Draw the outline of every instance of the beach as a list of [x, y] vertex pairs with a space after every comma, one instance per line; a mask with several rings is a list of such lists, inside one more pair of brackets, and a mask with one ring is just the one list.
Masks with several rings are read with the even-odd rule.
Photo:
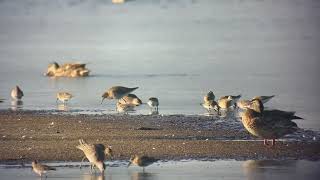
[[160, 115], [127, 115], [123, 114], [105, 115], [91, 115], [71, 114], [41, 111], [0, 111], [1, 128], [0, 129], [0, 140], [1, 144], [0, 153], [0, 161], [4, 163], [12, 162], [17, 163], [29, 162], [35, 159], [43, 161], [81, 161], [83, 154], [80, 150], [76, 149], [79, 139], [83, 139], [92, 144], [97, 143], [101, 143], [112, 147], [114, 154], [113, 160], [128, 160], [132, 154], [139, 154], [153, 156], [165, 160], [198, 159], [210, 160], [211, 159], [232, 159], [241, 160], [252, 159], [256, 160], [267, 159], [296, 159], [319, 160], [320, 156], [320, 151], [319, 132], [300, 130], [294, 134], [282, 139], [272, 148], [264, 146], [261, 139], [250, 136], [242, 126], [241, 122], [235, 119], [230, 118], [223, 119], [210, 116]]

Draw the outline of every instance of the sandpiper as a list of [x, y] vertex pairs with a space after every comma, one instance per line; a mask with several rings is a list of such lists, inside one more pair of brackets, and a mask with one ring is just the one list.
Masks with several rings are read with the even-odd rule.
[[137, 166], [143, 167], [143, 172], [144, 170], [144, 168], [147, 166], [151, 165], [153, 163], [158, 161], [160, 159], [157, 159], [153, 157], [144, 156], [134, 155], [135, 156], [131, 156], [130, 161], [127, 167], [128, 167], [132, 164], [139, 165]]
[[[108, 146], [107, 148], [102, 144], [93, 144], [94, 148], [99, 152], [102, 153], [100, 152], [104, 152], [105, 157], [110, 157], [111, 160], [113, 156], [113, 151], [111, 147], [112, 146]], [[82, 162], [86, 159], [88, 158], [85, 155], [82, 159], [82, 160], [80, 164], [80, 169], [82, 165]], [[95, 167], [93, 166], [95, 165], [91, 164], [91, 170]], [[102, 155], [101, 155], [99, 156], [104, 156]]]
[[222, 109], [226, 110], [233, 106], [233, 101], [234, 103], [233, 99], [230, 98], [230, 95], [229, 98], [220, 98], [217, 103], [218, 103], [218, 106]]
[[63, 104], [65, 104], [73, 97], [75, 97], [73, 95], [67, 92], [58, 92], [56, 96], [57, 100], [56, 98], [56, 102], [59, 100], [63, 102]]
[[257, 99], [261, 100], [261, 101], [263, 104], [267, 102], [275, 96], [276, 95], [273, 95], [269, 96], [256, 96], [253, 98], [252, 99], [252, 100]]
[[231, 104], [232, 102], [232, 105], [236, 105], [236, 103], [241, 97], [241, 95], [233, 96], [235, 95], [228, 95], [220, 97], [220, 99], [218, 100], [227, 99], [232, 100]]
[[242, 123], [249, 133], [253, 134], [252, 135], [264, 138], [264, 145], [269, 146], [268, 139], [272, 140], [271, 146], [275, 146], [275, 139], [282, 137], [287, 134], [293, 133], [298, 129], [297, 124], [291, 121], [294, 118], [302, 119], [299, 117], [295, 116], [288, 112], [280, 111], [273, 112], [271, 111], [264, 111], [263, 103], [258, 99], [256, 99], [251, 102], [254, 104], [254, 109], [246, 108], [244, 113], [241, 114]]
[[211, 91], [210, 91], [206, 94], [208, 95], [205, 95], [203, 99], [205, 103], [210, 101], [214, 101], [215, 100], [215, 96], [213, 92]]
[[110, 99], [116, 99], [118, 100], [122, 98], [138, 88], [138, 87], [131, 88], [120, 86], [115, 86], [108, 89], [104, 94], [103, 92], [102, 98], [101, 105], [102, 103], [105, 98]]
[[122, 104], [119, 102], [117, 102], [116, 106], [116, 110], [120, 113], [127, 113], [131, 111], [135, 111], [134, 108], [136, 106], [129, 104]]
[[55, 171], [56, 169], [52, 167], [45, 165], [40, 164], [37, 160], [34, 160], [32, 163], [32, 168], [35, 173], [37, 173], [42, 179], [42, 175], [46, 175], [44, 176], [47, 177], [46, 174], [47, 172], [51, 170]]
[[21, 99], [24, 95], [23, 91], [18, 87], [20, 86], [16, 86], [12, 89], [11, 93], [11, 97], [16, 100], [21, 100]]
[[246, 109], [244, 108], [250, 107], [251, 103], [251, 101], [249, 100], [239, 100], [238, 102], [237, 100], [236, 106], [241, 109]]
[[134, 94], [129, 94], [121, 98], [118, 102], [122, 104], [125, 104], [137, 106], [141, 105], [142, 103], [141, 99], [140, 99]]
[[155, 109], [158, 113], [159, 100], [155, 97], [150, 97], [147, 103], [152, 110]]
[[211, 113], [212, 111], [213, 110], [219, 112], [220, 108], [217, 102], [213, 100], [209, 100], [211, 101], [204, 101], [206, 102], [199, 104], [202, 106], [206, 109], [207, 109], [208, 113]]
[[105, 153], [104, 146], [98, 145], [99, 146], [95, 145], [86, 143], [83, 139], [79, 139], [80, 145], [79, 145], [75, 147], [83, 151], [86, 157], [89, 161], [91, 164], [91, 171], [94, 166], [95, 166], [99, 169], [101, 173], [103, 173], [106, 167], [104, 163], [105, 157]]

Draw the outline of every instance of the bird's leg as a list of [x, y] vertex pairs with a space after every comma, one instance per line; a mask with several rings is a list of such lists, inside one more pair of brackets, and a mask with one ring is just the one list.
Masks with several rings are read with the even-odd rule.
[[85, 155], [82, 159], [81, 163], [80, 164], [80, 170], [82, 167], [82, 163], [86, 158], [86, 157]]
[[92, 175], [92, 164], [90, 164], [90, 172]]
[[271, 146], [272, 148], [275, 144], [275, 139], [272, 139], [272, 143]]
[[145, 171], [145, 167], [143, 167], [143, 174]]
[[267, 146], [268, 146], [268, 144], [267, 139], [264, 139], [264, 145]]

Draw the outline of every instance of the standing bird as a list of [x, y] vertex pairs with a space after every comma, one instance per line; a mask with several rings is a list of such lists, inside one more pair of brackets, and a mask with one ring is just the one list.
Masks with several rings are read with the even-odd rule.
[[256, 96], [250, 100], [240, 100], [236, 102], [237, 107], [241, 109], [245, 109], [245, 108], [250, 106], [252, 101], [253, 100], [256, 99], [258, 99], [264, 104], [274, 97], [276, 95], [271, 95], [273, 96]]
[[115, 86], [108, 89], [104, 94], [103, 92], [102, 98], [101, 105], [102, 103], [105, 98], [110, 99], [118, 99], [118, 100], [122, 98], [138, 88], [138, 87], [131, 88], [119, 86]]
[[220, 98], [217, 103], [218, 103], [218, 106], [222, 109], [226, 110], [231, 107], [233, 106], [233, 100], [230, 98]]
[[140, 99], [134, 94], [129, 94], [125, 96], [118, 101], [119, 103], [124, 104], [132, 105], [137, 106], [141, 105], [142, 103], [141, 99]]
[[67, 92], [58, 92], [56, 96], [57, 97], [56, 102], [59, 100], [63, 102], [63, 104], [65, 104], [73, 97], [75, 97], [73, 95]]
[[256, 112], [260, 113], [262, 116], [267, 117], [273, 117], [278, 116], [289, 119], [289, 120], [298, 119], [303, 119], [303, 118], [296, 116], [295, 117], [295, 112], [290, 111], [274, 110], [264, 110], [264, 107], [262, 101], [258, 99], [254, 99], [253, 101], [252, 99], [250, 106], [248, 107]]
[[94, 166], [95, 166], [99, 169], [101, 173], [103, 173], [106, 167], [104, 163], [105, 157], [104, 146], [91, 144], [86, 143], [83, 139], [79, 139], [80, 145], [79, 145], [75, 147], [83, 151], [86, 157], [89, 161], [91, 164], [91, 171]]
[[[101, 152], [103, 151], [105, 155], [106, 158], [107, 156], [110, 157], [111, 160], [113, 156], [113, 149], [112, 151], [111, 146], [108, 146], [107, 148], [102, 144], [93, 144], [94, 148], [98, 150], [97, 151]], [[80, 166], [81, 169], [82, 163], [86, 158], [87, 160], [87, 158], [85, 155], [82, 159]], [[91, 164], [91, 169], [95, 168], [93, 167], [95, 166]]]
[[[37, 173], [42, 179], [42, 175], [47, 173], [47, 172], [51, 170], [55, 171], [56, 169], [52, 167], [45, 165], [40, 164], [37, 160], [34, 160], [32, 163], [32, 168], [35, 173]], [[47, 177], [46, 174], [45, 177]]]
[[271, 95], [273, 96], [256, 96], [253, 98], [252, 99], [252, 100], [257, 99], [259, 99], [263, 104], [267, 102], [275, 96], [276, 95]]
[[268, 139], [272, 139], [271, 147], [275, 145], [275, 140], [286, 135], [294, 132], [298, 129], [297, 124], [291, 121], [293, 119], [301, 119], [300, 117], [294, 116], [294, 112], [287, 112], [278, 110], [268, 111], [264, 111], [264, 106], [260, 99], [255, 99], [251, 101], [253, 106], [251, 106], [246, 108], [244, 113], [241, 114], [241, 119], [244, 126], [248, 132], [255, 136], [259, 137], [264, 138], [264, 145], [269, 146]]
[[154, 109], [158, 112], [159, 101], [156, 97], [153, 97], [149, 98], [149, 99], [147, 103], [152, 110]]
[[209, 113], [213, 110], [218, 112], [219, 114], [220, 108], [217, 102], [213, 100], [209, 101], [204, 101], [206, 102], [199, 104], [202, 106], [206, 109], [207, 109], [208, 113]]
[[219, 101], [220, 100], [224, 99], [228, 99], [232, 100], [232, 103], [233, 105], [237, 103], [236, 102], [241, 98], [241, 95], [234, 96], [232, 95], [228, 95], [220, 97]]
[[215, 96], [213, 92], [211, 91], [210, 91], [206, 94], [208, 95], [205, 95], [203, 99], [205, 103], [210, 101], [214, 101], [215, 100]]
[[21, 99], [24, 95], [23, 91], [18, 87], [20, 86], [16, 86], [12, 89], [11, 93], [11, 97], [16, 100], [21, 100]]
[[244, 108], [250, 107], [251, 103], [251, 101], [249, 100], [239, 100], [238, 102], [237, 100], [236, 106], [241, 109], [246, 109]]
[[134, 108], [135, 106], [131, 104], [122, 104], [119, 102], [117, 102], [116, 107], [116, 111], [118, 111], [120, 113], [128, 113], [130, 111], [135, 111]]
[[135, 156], [131, 156], [130, 161], [127, 167], [128, 167], [132, 164], [139, 165], [137, 166], [143, 167], [143, 171], [144, 171], [144, 167], [151, 165], [153, 163], [158, 161], [160, 159], [157, 159], [153, 157], [144, 156], [134, 155]]

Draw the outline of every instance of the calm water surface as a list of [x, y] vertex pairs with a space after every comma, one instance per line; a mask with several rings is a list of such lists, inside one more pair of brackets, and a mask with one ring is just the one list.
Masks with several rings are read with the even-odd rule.
[[[84, 168], [80, 170], [79, 167], [71, 166], [64, 163], [48, 163], [48, 164], [56, 167], [57, 171], [48, 174], [48, 179], [73, 179], [108, 180], [115, 179], [150, 180], [165, 179], [169, 180], [180, 179], [224, 179], [231, 180], [246, 179], [251, 180], [256, 179], [262, 180], [266, 179], [281, 180], [298, 180], [302, 179], [315, 180], [319, 178], [320, 174], [319, 170], [320, 166], [320, 162], [289, 160], [278, 161], [276, 160], [263, 160], [257, 161], [253, 160], [243, 161], [220, 161], [198, 161], [193, 160], [189, 161], [178, 161], [160, 162], [147, 167], [143, 173], [142, 168], [133, 166], [128, 168], [126, 166], [127, 162], [112, 162], [106, 163], [109, 165], [104, 175], [98, 174], [91, 174], [88, 167]], [[31, 171], [31, 167], [18, 168], [17, 166], [8, 166], [2, 165], [0, 168], [0, 179], [22, 179], [26, 180], [33, 179], [37, 179], [37, 175]], [[72, 165], [79, 165], [79, 163], [75, 163]]]
[[[67, 109], [86, 113], [115, 113], [114, 100], [100, 105], [101, 95], [108, 88], [114, 85], [121, 85], [131, 87], [140, 86], [135, 92], [145, 103], [150, 96], [157, 96], [160, 101], [160, 114], [201, 114], [206, 113], [199, 104], [204, 96], [209, 90], [213, 90], [217, 97], [227, 94], [242, 94], [245, 99], [257, 95], [277, 95], [274, 99], [268, 103], [268, 107], [294, 111], [307, 120], [297, 122], [301, 128], [320, 130], [319, 79], [320, 1], [310, 0], [282, 0], [276, 1], [242, 0], [225, 1], [215, 0], [177, 0], [173, 1], [157, 0], [142, 0], [130, 1], [122, 5], [114, 5], [107, 1], [92, 1], [68, 0], [64, 1], [16, 0], [0, 0], [0, 98], [7, 98], [5, 102], [0, 104], [0, 109], [16, 109], [17, 105], [10, 100], [10, 91], [17, 83], [24, 90], [25, 96], [19, 108], [35, 110], [54, 110], [59, 109], [55, 102], [55, 94], [59, 91], [65, 90], [75, 94]], [[61, 62], [76, 61], [88, 63], [88, 68], [92, 70], [92, 77], [73, 79], [66, 78], [52, 79], [42, 76], [48, 64], [53, 61]], [[148, 114], [148, 107], [142, 106], [137, 109], [136, 114]]]

